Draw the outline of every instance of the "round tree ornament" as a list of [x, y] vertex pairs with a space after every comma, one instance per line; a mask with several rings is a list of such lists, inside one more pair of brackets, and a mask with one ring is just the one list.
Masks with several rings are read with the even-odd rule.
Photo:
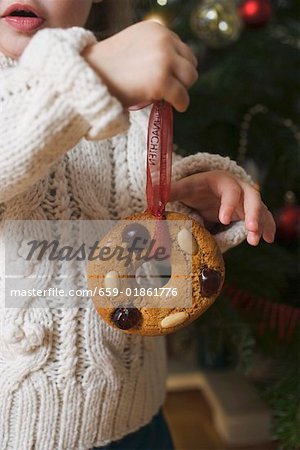
[[242, 21], [240, 17], [234, 0], [205, 0], [200, 2], [191, 15], [191, 27], [194, 33], [210, 47], [215, 48], [221, 48], [234, 42], [239, 38], [243, 25]]

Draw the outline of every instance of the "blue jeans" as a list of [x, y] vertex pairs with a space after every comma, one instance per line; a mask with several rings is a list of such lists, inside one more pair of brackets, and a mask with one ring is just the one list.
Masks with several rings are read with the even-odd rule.
[[103, 447], [94, 448], [93, 450], [173, 450], [175, 449], [169, 429], [161, 409], [150, 423], [144, 426], [137, 431], [129, 434], [117, 441], [112, 442]]

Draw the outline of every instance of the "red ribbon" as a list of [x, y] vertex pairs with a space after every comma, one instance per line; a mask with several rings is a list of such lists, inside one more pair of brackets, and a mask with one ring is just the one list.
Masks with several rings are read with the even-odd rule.
[[[154, 102], [149, 119], [147, 145], [147, 182], [146, 187], [147, 207], [146, 212], [149, 212], [157, 218], [155, 225], [155, 229], [153, 239], [155, 242], [149, 256], [153, 256], [157, 248], [163, 246], [166, 251], [166, 255], [171, 255], [171, 240], [169, 231], [167, 226], [165, 220], [159, 220], [165, 218], [164, 211], [169, 199], [171, 183], [173, 142], [173, 113], [172, 106], [167, 102], [162, 100]], [[129, 110], [134, 111], [141, 109], [150, 104], [142, 103], [129, 108]]]
[[147, 173], [147, 184], [146, 188], [147, 202], [147, 210], [160, 219], [164, 213], [165, 207], [169, 200], [171, 181], [173, 142], [173, 113], [171, 105], [164, 101], [158, 101], [153, 104], [149, 120], [148, 134]]

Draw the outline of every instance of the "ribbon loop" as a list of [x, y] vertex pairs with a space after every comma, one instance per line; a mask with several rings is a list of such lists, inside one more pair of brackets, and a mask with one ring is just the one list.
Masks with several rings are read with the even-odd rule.
[[173, 113], [172, 106], [167, 102], [163, 100], [154, 103], [150, 114], [148, 130], [148, 140], [147, 144], [148, 148], [147, 159], [147, 183], [146, 187], [147, 203], [147, 208], [155, 217], [160, 217], [164, 214], [165, 207], [169, 200], [171, 181], [172, 164], [173, 142]]

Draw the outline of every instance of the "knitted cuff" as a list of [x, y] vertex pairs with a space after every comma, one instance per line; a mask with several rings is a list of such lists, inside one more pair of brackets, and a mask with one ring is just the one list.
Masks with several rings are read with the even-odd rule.
[[[213, 170], [223, 170], [228, 171], [234, 175], [251, 184], [254, 184], [251, 178], [242, 167], [238, 166], [236, 162], [231, 160], [229, 157], [223, 157], [219, 155], [198, 152], [199, 153], [185, 157], [184, 158], [177, 154], [173, 155], [172, 181], [177, 181], [183, 178], [199, 172], [205, 172]], [[246, 238], [247, 234], [244, 221], [235, 221], [230, 226], [224, 227], [224, 230], [213, 235], [223, 253], [229, 249], [241, 243]], [[203, 220], [197, 211], [178, 201], [170, 203], [168, 209], [182, 212], [192, 217], [203, 225]]]
[[200, 153], [200, 152], [193, 155], [190, 155], [184, 158], [177, 154], [173, 160], [172, 177], [174, 181], [178, 181], [180, 179], [196, 173], [209, 171], [214, 170], [223, 170], [228, 171], [234, 175], [251, 184], [253, 184], [251, 177], [247, 174], [243, 168], [239, 166], [236, 162], [232, 160], [228, 157], [223, 157], [216, 154], [204, 153]]
[[52, 83], [54, 89], [70, 103], [74, 109], [89, 123], [90, 128], [85, 137], [89, 140], [101, 140], [125, 132], [129, 126], [129, 115], [118, 100], [110, 94], [106, 86], [81, 55], [85, 47], [96, 43], [97, 41], [93, 33], [80, 27], [73, 27], [68, 29], [54, 28], [49, 28], [38, 31], [33, 37], [21, 56], [19, 61], [20, 65], [30, 71], [33, 78], [37, 74], [42, 75], [48, 83]]

